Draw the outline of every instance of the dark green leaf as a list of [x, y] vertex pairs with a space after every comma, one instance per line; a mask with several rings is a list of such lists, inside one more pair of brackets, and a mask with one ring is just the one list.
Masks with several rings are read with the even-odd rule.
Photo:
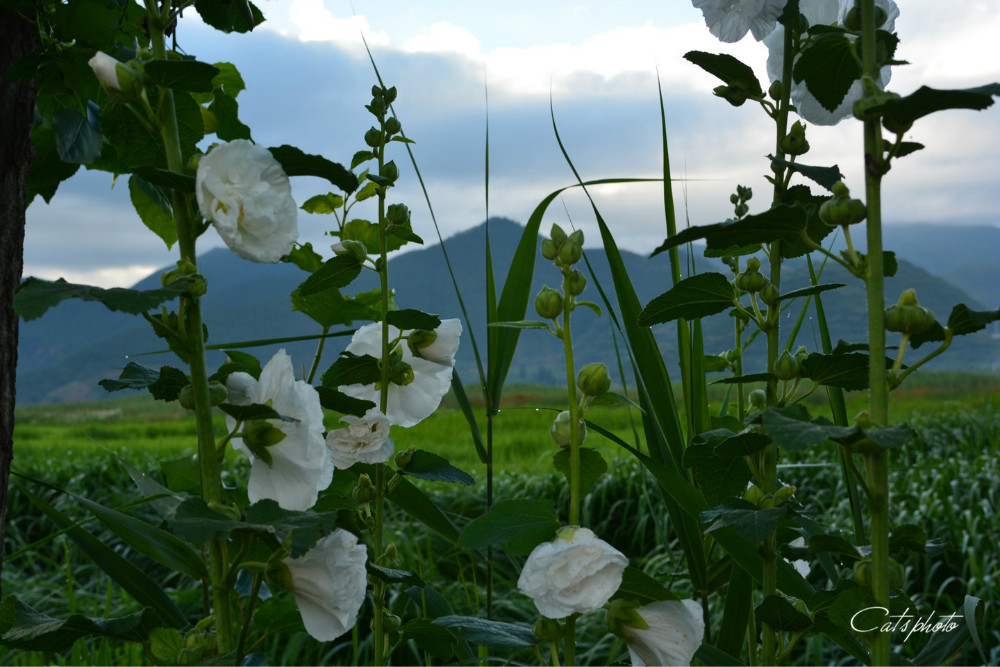
[[458, 541], [460, 547], [468, 549], [477, 549], [506, 542], [514, 553], [528, 553], [538, 544], [552, 538], [560, 525], [551, 502], [547, 500], [514, 499], [497, 502], [483, 515], [470, 522], [461, 535]]
[[533, 647], [540, 641], [531, 629], [526, 627], [474, 617], [462, 616], [447, 616], [434, 619], [433, 623], [451, 630], [456, 636], [473, 644], [479, 644], [487, 647], [492, 650], [505, 652], [529, 649]]
[[370, 151], [366, 150], [356, 152], [352, 158], [351, 165], [351, 169], [353, 169], [367, 161], [374, 159], [374, 154]]
[[295, 558], [300, 557], [313, 547], [320, 538], [329, 533], [336, 527], [338, 513], [336, 509], [319, 510], [319, 505], [311, 511], [296, 511], [283, 509], [273, 499], [263, 499], [247, 508], [246, 523], [249, 527], [270, 531], [277, 531], [279, 536], [290, 535], [291, 556]]
[[362, 417], [370, 409], [377, 406], [374, 402], [367, 400], [359, 399], [349, 396], [329, 387], [321, 386], [316, 388], [323, 408], [343, 414], [347, 414]]
[[380, 566], [370, 561], [366, 561], [366, 568], [370, 575], [387, 584], [400, 583], [415, 586], [423, 586], [424, 582], [419, 576], [411, 572]]
[[112, 52], [116, 38], [121, 30], [122, 10], [111, 3], [94, 0], [78, 0], [71, 3], [61, 3], [51, 7], [52, 15], [47, 19], [57, 28], [59, 38], [67, 42], [74, 41], [80, 46]]
[[69, 283], [62, 279], [51, 281], [30, 277], [22, 282], [14, 298], [14, 308], [25, 321], [36, 319], [45, 313], [48, 309], [69, 298], [79, 298], [86, 301], [96, 301], [105, 305], [108, 309], [133, 314], [140, 314], [176, 298], [186, 290], [188, 284], [182, 279], [163, 288], [150, 290], [136, 290], [121, 288], [104, 289], [92, 286]]
[[696, 227], [690, 227], [667, 239], [650, 256], [654, 256], [666, 250], [700, 239], [706, 239], [708, 249], [720, 250], [760, 243], [768, 243], [779, 240], [797, 241], [807, 222], [807, 213], [804, 207], [780, 204], [763, 213], [746, 216], [738, 220]]
[[1000, 82], [968, 89], [942, 90], [923, 86], [913, 93], [904, 97], [887, 101], [881, 105], [868, 107], [870, 113], [881, 112], [885, 124], [894, 132], [907, 131], [917, 119], [935, 112], [950, 109], [962, 109], [981, 110], [993, 105], [993, 97], [1000, 95]]
[[323, 263], [322, 256], [315, 252], [310, 241], [300, 245], [296, 245], [293, 249], [283, 260], [294, 264], [299, 268], [309, 273], [313, 273], [319, 269]]
[[919, 553], [925, 552], [928, 539], [926, 532], [923, 528], [913, 524], [904, 524], [894, 528], [890, 536], [889, 541], [890, 550], [894, 551], [907, 550]]
[[[597, 450], [582, 446], [579, 450], [580, 456], [580, 473], [579, 490], [581, 498], [585, 497], [608, 468], [607, 462]], [[570, 453], [568, 449], [560, 448], [553, 456], [553, 464], [556, 470], [563, 473], [567, 480], [570, 481]]]
[[306, 296], [330, 289], [339, 289], [348, 285], [361, 273], [362, 264], [353, 254], [341, 254], [333, 257], [301, 284], [298, 289], [300, 296]]
[[415, 450], [410, 461], [402, 472], [406, 475], [422, 479], [471, 485], [475, 483], [475, 479], [470, 475], [450, 464], [445, 458], [431, 452], [423, 450]]
[[836, 426], [822, 416], [807, 422], [808, 415], [800, 413], [797, 408], [786, 409], [776, 408], [769, 408], [762, 413], [762, 422], [767, 433], [781, 449], [791, 451], [803, 449], [830, 440], [837, 442], [852, 442], [862, 438], [861, 431], [857, 426], [848, 427]]
[[54, 195], [60, 183], [75, 174], [80, 165], [63, 161], [58, 152], [56, 142], [56, 134], [52, 128], [39, 125], [31, 131], [31, 140], [35, 150], [35, 158], [32, 163], [28, 181], [28, 190], [29, 198], [37, 194], [42, 196], [45, 201], [49, 202]]
[[[132, 169], [144, 167], [167, 168], [161, 135], [151, 127], [141, 122], [127, 105], [112, 100], [102, 105], [102, 131], [113, 146], [121, 163]], [[200, 107], [190, 94], [182, 91], [175, 91], [173, 96], [183, 159], [187, 160], [197, 152], [197, 144], [204, 136], [204, 123]], [[160, 102], [155, 95], [151, 95], [151, 104], [155, 106]]]
[[442, 322], [438, 316], [425, 313], [415, 309], [403, 309], [401, 310], [389, 311], [386, 315], [386, 321], [399, 329], [404, 331], [418, 329], [431, 331], [437, 329]]
[[823, 107], [832, 112], [842, 103], [848, 91], [856, 80], [861, 77], [861, 64], [853, 53], [851, 40], [842, 31], [828, 33], [812, 41], [795, 63], [792, 74], [796, 82], [804, 80], [809, 91]]
[[221, 411], [239, 421], [243, 421], [277, 419], [288, 422], [294, 422], [299, 420], [282, 415], [268, 405], [261, 404], [237, 405], [226, 403], [221, 403], [218, 406]]
[[306, 154], [299, 149], [288, 145], [268, 149], [284, 169], [288, 176], [316, 176], [327, 180], [348, 194], [357, 189], [358, 181], [356, 176], [339, 164], [317, 155]]
[[682, 280], [666, 292], [655, 298], [644, 308], [639, 318], [639, 326], [649, 326], [679, 319], [695, 319], [716, 314], [733, 306], [735, 302], [734, 288], [727, 277], [718, 273], [701, 273]]
[[213, 85], [215, 89], [220, 89], [224, 91], [226, 95], [234, 99], [246, 88], [245, 83], [239, 71], [232, 63], [226, 62], [217, 62], [212, 64], [219, 70], [213, 80]]
[[896, 157], [903, 157], [925, 148], [924, 145], [917, 142], [901, 142], [899, 148], [896, 153]]
[[403, 639], [409, 639], [414, 641], [420, 649], [429, 653], [441, 663], [447, 663], [453, 655], [453, 645], [457, 639], [446, 629], [430, 621], [420, 618], [416, 618], [407, 622], [399, 629]]
[[246, 372], [251, 375], [254, 379], [259, 379], [262, 368], [258, 359], [251, 354], [237, 350], [224, 350], [227, 357], [231, 362], [240, 366], [239, 370]]
[[172, 205], [169, 196], [158, 187], [133, 174], [129, 179], [128, 186], [131, 201], [142, 222], [153, 232], [164, 241], [169, 250], [177, 240], [177, 230], [173, 215]]
[[251, 139], [251, 129], [239, 120], [239, 109], [238, 104], [234, 98], [220, 89], [215, 89], [213, 93], [213, 100], [207, 109], [215, 115], [218, 124], [215, 131], [216, 136], [223, 141], [230, 141], [238, 139]]
[[692, 444], [685, 451], [683, 462], [686, 467], [693, 467], [696, 483], [704, 495], [706, 502], [712, 506], [719, 505], [726, 499], [734, 496], [741, 497], [752, 477], [752, 473], [743, 457], [718, 453], [714, 445], [704, 444], [697, 445]]
[[809, 628], [812, 624], [811, 617], [799, 611], [784, 597], [777, 595], [769, 595], [755, 609], [756, 618], [775, 630], [793, 632], [800, 632]]
[[981, 620], [985, 606], [982, 600], [966, 594], [961, 621], [957, 615], [954, 621], [958, 626], [955, 631], [934, 633], [924, 648], [914, 659], [914, 665], [942, 665], [950, 663], [971, 636], [978, 649], [983, 660], [981, 664], [987, 664], [976, 627]]
[[804, 165], [797, 162], [790, 162], [786, 160], [777, 158], [770, 154], [766, 157], [774, 164], [782, 168], [789, 169], [799, 173], [827, 189], [832, 190], [833, 185], [844, 178], [837, 165], [830, 167], [820, 167]]
[[674, 594], [664, 587], [654, 578], [644, 572], [639, 568], [630, 564], [624, 570], [621, 584], [612, 599], [633, 599], [643, 605], [658, 601], [679, 599]]
[[329, 289], [303, 296], [298, 288], [291, 293], [292, 309], [304, 313], [322, 326], [329, 328], [336, 324], [352, 325], [355, 320], [378, 320], [381, 316], [381, 295], [378, 289], [348, 297], [343, 296], [338, 290]]
[[186, 59], [184, 60], [152, 60], [144, 63], [144, 73], [157, 85], [168, 88], [190, 92], [212, 92], [214, 88], [213, 78], [221, 72], [216, 66], [194, 60]]
[[862, 555], [856, 547], [842, 537], [834, 535], [818, 534], [810, 537], [808, 541], [808, 547], [810, 555], [816, 555], [826, 552], [835, 555], [841, 562], [845, 562], [849, 565], [860, 559]]
[[368, 355], [358, 356], [344, 352], [341, 357], [322, 375], [321, 382], [323, 386], [333, 388], [344, 385], [357, 384], [369, 384], [378, 381], [381, 377], [378, 360]]
[[134, 174], [143, 180], [152, 185], [176, 189], [189, 194], [194, 194], [195, 190], [195, 177], [191, 175], [171, 171], [164, 169], [149, 167], [142, 167], [134, 169]]
[[56, 134], [56, 148], [61, 159], [67, 162], [89, 165], [100, 155], [102, 148], [102, 136], [100, 132], [100, 120], [99, 109], [89, 103], [86, 118], [78, 111], [67, 109], [59, 109], [52, 114], [53, 129]]
[[544, 322], [529, 320], [522, 320], [520, 321], [513, 321], [491, 322], [488, 326], [492, 328], [503, 329], [514, 329], [518, 330], [527, 329], [550, 329], [550, 326]]
[[712, 383], [713, 384], [746, 384], [758, 382], [767, 382], [775, 377], [769, 373], [757, 373], [733, 377], [723, 378]]
[[201, 488], [200, 469], [199, 463], [192, 455], [180, 459], [170, 460], [161, 462], [160, 466], [166, 485], [173, 493], [186, 493], [194, 495], [200, 495]]
[[771, 439], [762, 433], [748, 432], [736, 434], [714, 445], [717, 454], [731, 456], [749, 456], [760, 451], [770, 443]]
[[196, 0], [195, 8], [205, 23], [225, 33], [236, 32], [245, 33], [250, 31], [265, 20], [263, 15], [255, 5], [247, 0], [230, 0], [225, 2], [218, 0]]
[[[811, 353], [801, 364], [806, 377], [818, 384], [839, 387], [846, 390], [860, 391], [868, 388], [869, 356], [861, 353], [843, 354], [829, 354]], [[891, 360], [886, 359], [887, 368], [891, 368]]]
[[817, 285], [797, 290], [784, 294], [779, 295], [777, 300], [780, 301], [798, 298], [818, 294], [822, 292], [846, 286], [843, 284], [836, 283], [834, 284]]
[[[993, 311], [972, 311], [964, 304], [960, 304], [953, 307], [947, 323], [948, 329], [952, 336], [972, 334], [982, 330], [990, 324], [1000, 320], [1000, 309]], [[915, 349], [926, 342], [943, 341], [947, 334], [940, 325], [936, 324], [928, 330], [911, 336], [910, 343]]]
[[152, 630], [161, 624], [154, 612], [148, 608], [126, 616], [107, 619], [96, 619], [74, 614], [64, 619], [57, 619], [38, 612], [24, 603], [16, 596], [7, 596], [0, 604], [0, 644], [8, 648], [29, 651], [43, 651], [49, 654], [66, 651], [79, 639], [85, 637], [105, 637], [118, 641], [142, 642]]
[[775, 531], [779, 523], [787, 515], [787, 507], [783, 506], [764, 509], [759, 509], [750, 503], [741, 499], [729, 498], [718, 507], [701, 513], [702, 520], [706, 523], [712, 523], [704, 532], [712, 532], [727, 527], [733, 527], [739, 535], [751, 542], [760, 542]]
[[750, 67], [731, 55], [725, 54], [714, 54], [698, 51], [690, 51], [684, 55], [684, 58], [722, 80], [726, 85], [734, 87], [746, 92], [749, 98], [754, 99], [763, 97], [763, 92], [760, 84]]
[[149, 652], [157, 663], [166, 665], [177, 664], [181, 652], [185, 647], [185, 637], [175, 628], [154, 628], [149, 634]]
[[191, 382], [183, 371], [167, 366], [162, 366], [158, 371], [141, 365], [133, 361], [125, 367], [117, 380], [107, 379], [101, 380], [98, 384], [109, 392], [125, 389], [148, 389], [155, 399], [169, 402], [177, 399], [182, 389]]

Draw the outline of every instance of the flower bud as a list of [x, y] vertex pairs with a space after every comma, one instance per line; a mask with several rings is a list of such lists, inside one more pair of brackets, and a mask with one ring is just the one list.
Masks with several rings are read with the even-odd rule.
[[775, 491], [774, 496], [775, 505], [779, 506], [788, 502], [792, 498], [797, 488], [793, 485], [785, 485]]
[[910, 334], [918, 334], [930, 328], [936, 321], [932, 312], [925, 307], [919, 305], [913, 288], [903, 291], [896, 304], [886, 309], [884, 314], [885, 320], [885, 328], [889, 331]]
[[790, 380], [794, 379], [798, 376], [799, 364], [795, 357], [790, 354], [788, 350], [784, 350], [777, 360], [773, 363], [772, 372], [779, 380]]
[[544, 285], [542, 289], [536, 296], [535, 301], [535, 308], [538, 315], [544, 319], [554, 319], [563, 313], [563, 298], [560, 292]]
[[207, 291], [207, 281], [203, 275], [195, 273], [188, 277], [188, 282], [186, 288], [187, 294], [193, 297], [198, 297], [203, 296]]
[[552, 239], [543, 239], [541, 243], [541, 254], [544, 259], [551, 260], [555, 260], [558, 255], [558, 246]]
[[382, 134], [376, 127], [372, 127], [364, 134], [364, 141], [369, 147], [376, 148], [380, 148], [382, 141]]
[[872, 566], [871, 559], [859, 559], [854, 565], [853, 570], [853, 577], [856, 583], [861, 586], [868, 587], [872, 586]]
[[557, 224], [553, 224], [550, 230], [550, 239], [554, 242], [559, 246], [566, 240], [567, 236], [564, 230]]
[[756, 389], [749, 393], [749, 402], [751, 406], [757, 409], [764, 409], [766, 406], [766, 392], [761, 389]]
[[395, 545], [396, 544], [390, 543], [386, 548], [385, 552], [375, 560], [378, 565], [392, 569], [398, 569], [401, 567], [402, 563]]
[[179, 403], [184, 409], [191, 410], [195, 410], [193, 387], [189, 384], [182, 388], [179, 394], [178, 399]]
[[419, 350], [420, 350], [432, 344], [436, 341], [438, 336], [435, 331], [425, 330], [414, 330], [407, 335], [407, 343], [410, 350], [416, 357], [421, 357]]
[[[561, 411], [554, 421], [550, 432], [553, 439], [558, 446], [565, 448], [570, 447], [571, 441], [570, 423], [571, 415], [569, 411]], [[584, 420], [579, 419], [579, 444], [582, 445], [585, 439], [587, 430]]]
[[395, 86], [392, 86], [387, 89], [383, 89], [383, 96], [387, 104], [392, 104], [396, 100], [397, 96], [397, 90]]
[[768, 90], [768, 96], [773, 100], [777, 101], [781, 99], [782, 86], [780, 80], [775, 80], [771, 85]]
[[[755, 268], [751, 264], [756, 258], [752, 258], [748, 262], [747, 269], [736, 276], [734, 283], [735, 287], [744, 292], [754, 293], [763, 290], [766, 286], [770, 284], [769, 280]], [[756, 265], [759, 266], [759, 260]]]
[[571, 237], [566, 240], [559, 249], [559, 261], [565, 265], [572, 265], [576, 263], [582, 258], [583, 250], [581, 245], [574, 241]]
[[398, 470], [405, 470], [411, 461], [415, 451], [415, 446], [410, 446], [407, 450], [403, 450], [396, 453], [394, 457], [394, 464]]
[[806, 153], [809, 149], [809, 144], [805, 135], [805, 127], [800, 121], [796, 121], [793, 125], [788, 134], [783, 137], [780, 143], [781, 150], [786, 154], [796, 156]]
[[569, 235], [568, 239], [574, 242], [582, 247], [584, 240], [584, 234], [582, 230], [576, 229]]
[[270, 467], [274, 460], [267, 448], [285, 439], [286, 434], [265, 420], [252, 420], [244, 425], [242, 436], [243, 442], [254, 455], [262, 460]]
[[141, 74], [133, 68], [118, 61], [105, 53], [98, 51], [88, 62], [104, 89], [115, 99], [122, 102], [128, 102], [138, 99], [142, 93], [143, 85]]
[[367, 105], [367, 109], [375, 116], [380, 117], [385, 114], [386, 105], [385, 101], [380, 95], [372, 98], [371, 104]]
[[228, 397], [228, 392], [226, 387], [223, 383], [216, 381], [211, 381], [209, 384], [209, 388], [210, 404], [213, 406], [219, 405], [220, 403], [225, 402]]
[[287, 565], [280, 559], [273, 559], [268, 562], [265, 577], [268, 587], [274, 590], [284, 590], [289, 591], [293, 590], [293, 579], [290, 571]]
[[390, 161], [382, 166], [379, 174], [393, 182], [399, 179], [399, 173], [398, 168], [394, 161]]
[[187, 259], [182, 259], [177, 262], [177, 267], [167, 272], [161, 274], [161, 285], [165, 287], [187, 276], [197, 273], [197, 269], [193, 263]]
[[890, 590], [901, 589], [905, 582], [905, 568], [897, 561], [890, 557], [888, 561], [889, 586]]
[[745, 88], [741, 86], [731, 85], [722, 85], [715, 88], [712, 92], [717, 96], [723, 98], [733, 106], [737, 107], [742, 105], [747, 100], [747, 92]]
[[398, 119], [394, 116], [389, 118], [385, 121], [385, 130], [388, 135], [399, 133], [401, 130], [401, 125]]
[[375, 501], [377, 496], [377, 492], [370, 478], [366, 473], [361, 473], [352, 490], [352, 497], [360, 503], [366, 504]]
[[383, 631], [386, 633], [393, 634], [398, 632], [401, 625], [401, 618], [397, 615], [391, 613], [387, 610], [383, 610]]
[[819, 216], [822, 221], [831, 226], [845, 226], [860, 222], [866, 218], [867, 212], [864, 202], [857, 199], [851, 199], [848, 187], [841, 182], [837, 182], [832, 188], [834, 195], [820, 206]]
[[760, 292], [760, 298], [762, 302], [769, 306], [777, 303], [779, 295], [778, 287], [769, 281], [765, 287]]
[[762, 490], [756, 484], [751, 484], [747, 489], [744, 495], [744, 499], [759, 508], [761, 503], [764, 499], [765, 495]]
[[371, 96], [374, 98], [379, 98], [383, 96], [384, 91], [382, 87], [374, 83], [371, 89]]
[[389, 371], [389, 379], [392, 383], [400, 386], [404, 386], [413, 382], [415, 376], [412, 367], [406, 362], [400, 359], [392, 361]]
[[351, 255], [361, 263], [368, 257], [367, 249], [363, 242], [352, 239], [347, 239], [331, 245], [332, 251], [337, 255]]
[[399, 203], [388, 205], [386, 213], [386, 219], [389, 224], [394, 225], [406, 225], [410, 220], [410, 213], [408, 208], [405, 204]]
[[625, 628], [649, 629], [649, 625], [637, 610], [638, 604], [635, 600], [617, 599], [609, 602], [606, 606], [606, 620], [609, 631], [623, 640], [628, 641], [630, 637]]
[[577, 269], [573, 269], [567, 277], [566, 285], [570, 295], [575, 296], [580, 295], [585, 289], [587, 282], [587, 280], [583, 273]]
[[579, 372], [577, 380], [577, 385], [586, 395], [595, 397], [607, 392], [611, 384], [607, 368], [604, 363], [590, 363]]
[[533, 631], [536, 637], [543, 641], [554, 642], [562, 638], [565, 634], [565, 629], [557, 620], [544, 617], [542, 617], [533, 625]]

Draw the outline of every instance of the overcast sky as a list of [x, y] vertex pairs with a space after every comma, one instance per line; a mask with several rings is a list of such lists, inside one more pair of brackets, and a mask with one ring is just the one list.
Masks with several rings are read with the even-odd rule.
[[[224, 35], [204, 26], [193, 12], [179, 23], [178, 45], [204, 62], [234, 62], [248, 85], [238, 99], [242, 120], [252, 128], [254, 141], [265, 146], [288, 144], [348, 165], [372, 119], [364, 110], [375, 76], [359, 36], [364, 33], [384, 80], [400, 90], [395, 109], [409, 138], [444, 237], [481, 223], [487, 216], [484, 155], [489, 114], [489, 214], [524, 222], [544, 196], [575, 181], [555, 142], [549, 111], [550, 94], [561, 136], [584, 179], [660, 176], [658, 73], [664, 91], [673, 177], [689, 179], [674, 186], [680, 217], [696, 225], [718, 222], [732, 214], [728, 197], [738, 183], [754, 187], [753, 213], [769, 204], [766, 154], [773, 151], [773, 131], [759, 106], [732, 107], [710, 93], [718, 81], [681, 58], [689, 49], [731, 53], [753, 67], [766, 87], [766, 48], [749, 35], [738, 44], [722, 44], [709, 34], [700, 12], [682, 0], [591, 2], [506, 0], [502, 4], [445, 0], [347, 2], [343, 0], [262, 0], [258, 4], [269, 20], [250, 35]], [[178, 257], [141, 224], [131, 207], [124, 178], [113, 187], [108, 173], [80, 171], [46, 205], [40, 198], [28, 208], [24, 274], [108, 286], [127, 286]], [[888, 224], [931, 222], [999, 224], [995, 195], [1000, 181], [1000, 113], [996, 106], [984, 112], [953, 111], [921, 120], [908, 138], [925, 144], [927, 149], [896, 163], [886, 179], [883, 203]], [[913, 64], [895, 68], [889, 89], [906, 95], [922, 84], [957, 89], [1000, 80], [1000, 8], [995, 0], [955, 2], [904, 1], [895, 27], [902, 41], [896, 56]], [[665, 236], [660, 187], [630, 185], [595, 188], [596, 201], [622, 247], [646, 253]], [[860, 123], [848, 119], [834, 128], [810, 127], [808, 164], [839, 165], [852, 189], [862, 190]], [[394, 156], [403, 173], [390, 201], [410, 205], [416, 232], [429, 242], [435, 239], [428, 210], [402, 149]], [[589, 204], [575, 193], [551, 207], [544, 226], [569, 219], [596, 242]], [[330, 217], [299, 214], [300, 238], [326, 250]], [[329, 190], [323, 181], [297, 177], [292, 183], [298, 202]], [[201, 252], [223, 243], [212, 230], [199, 241]]]

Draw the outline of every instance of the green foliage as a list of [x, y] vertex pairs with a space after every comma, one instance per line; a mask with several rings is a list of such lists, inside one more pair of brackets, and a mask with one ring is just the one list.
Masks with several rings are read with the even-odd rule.
[[190, 281], [186, 279], [178, 280], [163, 288], [150, 290], [137, 290], [121, 288], [113, 288], [107, 289], [91, 286], [69, 283], [62, 279], [50, 281], [29, 277], [22, 282], [14, 298], [14, 306], [20, 316], [26, 321], [38, 318], [51, 308], [64, 300], [71, 298], [100, 302], [110, 310], [136, 314], [144, 313], [166, 302], [171, 301], [187, 291]]

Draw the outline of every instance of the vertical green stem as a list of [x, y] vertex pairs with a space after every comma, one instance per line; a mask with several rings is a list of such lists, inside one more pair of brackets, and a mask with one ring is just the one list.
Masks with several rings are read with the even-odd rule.
[[[209, 504], [221, 502], [222, 488], [219, 463], [217, 459], [203, 337], [203, 322], [199, 297], [185, 294], [181, 299], [181, 310], [184, 314], [182, 325], [189, 357], [198, 443], [198, 456], [203, 500]], [[234, 649], [232, 613], [230, 591], [226, 585], [228, 561], [225, 540], [213, 539], [208, 544], [218, 650], [220, 654], [230, 653]], [[180, 173], [185, 171], [172, 89], [161, 88], [158, 121], [168, 169]], [[177, 190], [172, 190], [171, 195], [181, 257], [196, 266], [196, 242], [198, 231], [190, 213], [190, 202], [187, 196]], [[166, 59], [164, 24], [170, 10], [170, 2], [165, 2], [160, 13], [155, 4], [147, 2], [147, 7], [153, 56], [158, 59]]]
[[[884, 172], [881, 127], [879, 118], [864, 121], [865, 181], [867, 212], [867, 269], [866, 280], [868, 301], [870, 413], [875, 425], [888, 425], [888, 387], [885, 352], [883, 253], [881, 218], [881, 179]], [[869, 486], [872, 493], [872, 590], [876, 603], [889, 608], [888, 555], [889, 518], [888, 453], [883, 450], [871, 456]], [[875, 19], [875, 0], [862, 0], [861, 5], [862, 35], [862, 60], [865, 94], [872, 94], [878, 85], [878, 65], [876, 60]], [[873, 639], [871, 655], [873, 665], [888, 665], [890, 650], [888, 633], [877, 633]]]
[[[562, 329], [562, 337], [566, 367], [566, 373], [568, 408], [570, 415], [570, 485], [569, 525], [580, 526], [580, 471], [581, 467], [580, 448], [580, 430], [579, 425], [581, 413], [576, 391], [576, 376], [571, 331], [571, 315], [574, 305], [575, 298], [571, 293], [569, 287], [569, 278], [572, 267], [563, 267], [563, 283], [564, 305]], [[567, 619], [564, 649], [565, 665], [575, 665], [575, 615]]]

